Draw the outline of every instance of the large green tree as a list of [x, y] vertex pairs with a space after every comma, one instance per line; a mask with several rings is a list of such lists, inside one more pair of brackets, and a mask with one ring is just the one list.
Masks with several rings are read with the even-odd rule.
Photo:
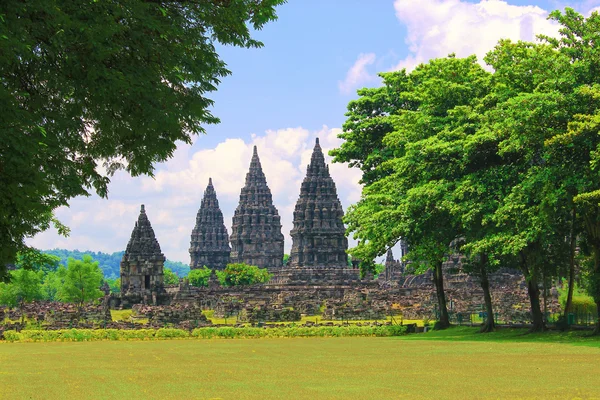
[[76, 303], [80, 310], [86, 302], [96, 300], [104, 295], [100, 288], [103, 278], [102, 272], [97, 261], [95, 262], [89, 255], [85, 255], [82, 260], [69, 259], [67, 268], [62, 277], [63, 281], [59, 294], [60, 299], [64, 301]]
[[[442, 266], [450, 251], [450, 244], [460, 236], [460, 227], [451, 211], [452, 193], [455, 188], [462, 147], [456, 138], [464, 136], [465, 109], [474, 106], [489, 90], [489, 75], [476, 61], [475, 57], [460, 59], [451, 56], [420, 65], [410, 75], [404, 70], [382, 75], [385, 87], [378, 90], [358, 92], [363, 96], [375, 96], [374, 100], [363, 99], [361, 103], [374, 105], [383, 94], [394, 101], [395, 109], [388, 100], [380, 103], [385, 108], [377, 112], [356, 114], [353, 102], [349, 107], [349, 122], [344, 129], [359, 129], [340, 135], [345, 141], [340, 148], [332, 152], [335, 161], [349, 162], [362, 169], [365, 186], [360, 202], [350, 208], [346, 216], [347, 227], [361, 243], [349, 253], [373, 267], [372, 259], [382, 254], [402, 237], [410, 244], [409, 259], [424, 269], [431, 269], [438, 299], [439, 327], [449, 327], [449, 317], [446, 304]], [[373, 152], [380, 155], [376, 160], [353, 149], [368, 146], [375, 129], [383, 137]], [[379, 120], [373, 128], [373, 117]]]
[[119, 169], [124, 169], [132, 175], [152, 174], [154, 163], [165, 161], [173, 155], [177, 141], [191, 143], [193, 135], [203, 133], [205, 125], [220, 122], [209, 110], [212, 102], [206, 95], [215, 90], [221, 78], [231, 73], [216, 52], [217, 43], [249, 48], [263, 46], [251, 37], [250, 28], [260, 29], [268, 22], [276, 19], [275, 8], [286, 0], [122, 0], [108, 1], [86, 0], [3, 0], [0, 4], [0, 202], [0, 276], [6, 264], [13, 263], [18, 252], [27, 249], [24, 239], [47, 229], [54, 224], [63, 235], [69, 231], [54, 218], [53, 210], [79, 195], [88, 195], [92, 189], [105, 198], [110, 177]]

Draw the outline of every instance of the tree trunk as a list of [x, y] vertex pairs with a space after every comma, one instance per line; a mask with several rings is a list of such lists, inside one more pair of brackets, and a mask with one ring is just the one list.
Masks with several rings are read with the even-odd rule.
[[527, 264], [526, 255], [522, 252], [520, 253], [521, 261], [521, 268], [525, 276], [527, 283], [528, 293], [530, 300], [531, 307], [532, 327], [529, 332], [537, 332], [546, 330], [540, 306], [540, 300], [538, 283], [535, 275], [531, 273]]
[[596, 279], [595, 286], [594, 284], [596, 293], [594, 293], [594, 297], [596, 301], [597, 311], [597, 318], [596, 327], [593, 333], [595, 335], [600, 335], [600, 286], [600, 243], [596, 241], [594, 248], [594, 278]]
[[564, 313], [564, 319], [565, 323], [568, 323], [568, 315], [571, 311], [573, 294], [574, 290], [575, 268], [576, 237], [575, 231], [576, 217], [576, 209], [577, 208], [573, 207], [572, 214], [572, 221], [570, 233], [570, 264], [569, 271], [568, 290]]
[[547, 278], [545, 272], [545, 270], [542, 270], [542, 275], [543, 283], [542, 281], [543, 293], [543, 320], [546, 325], [548, 323], [547, 318], [548, 313], [547, 306], [547, 294], [548, 290], [547, 285]]
[[491, 295], [490, 291], [489, 282], [486, 266], [487, 264], [487, 258], [486, 254], [481, 256], [480, 268], [481, 286], [483, 290], [484, 294], [484, 298], [487, 316], [485, 321], [480, 331], [481, 333], [485, 333], [494, 331], [496, 327], [495, 325]]
[[438, 329], [445, 329], [450, 326], [445, 294], [443, 284], [442, 262], [436, 262], [433, 277], [434, 282], [436, 289], [436, 291], [440, 313], [438, 325]]

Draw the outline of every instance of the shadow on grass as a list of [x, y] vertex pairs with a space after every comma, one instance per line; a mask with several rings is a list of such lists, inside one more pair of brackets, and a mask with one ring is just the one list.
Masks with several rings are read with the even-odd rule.
[[550, 331], [539, 333], [527, 333], [528, 329], [501, 328], [494, 332], [488, 333], [479, 333], [479, 327], [455, 327], [439, 331], [432, 331], [425, 333], [411, 334], [397, 338], [400, 340], [424, 340], [447, 341], [462, 341], [495, 342], [530, 343], [560, 343], [596, 347], [600, 348], [600, 336], [592, 336], [591, 332], [575, 331], [562, 332]]

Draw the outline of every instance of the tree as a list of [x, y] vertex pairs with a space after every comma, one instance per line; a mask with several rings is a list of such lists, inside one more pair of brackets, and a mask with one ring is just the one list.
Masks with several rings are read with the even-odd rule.
[[69, 259], [67, 268], [64, 273], [63, 282], [60, 292], [60, 298], [64, 301], [76, 303], [80, 311], [85, 303], [99, 298], [105, 295], [100, 289], [103, 279], [103, 275], [98, 262], [94, 262], [91, 256], [85, 255], [82, 260]]
[[64, 278], [66, 274], [66, 270], [64, 266], [60, 266], [56, 271], [49, 272], [44, 276], [42, 286], [43, 295], [45, 300], [52, 301], [61, 301], [61, 293], [64, 282]]
[[145, 174], [152, 175], [154, 163], [165, 161], [173, 155], [178, 140], [190, 144], [193, 136], [205, 132], [204, 124], [216, 124], [220, 120], [211, 114], [212, 101], [206, 95], [216, 90], [221, 78], [231, 74], [215, 50], [216, 43], [247, 48], [261, 47], [262, 43], [251, 38], [250, 28], [259, 29], [276, 18], [275, 8], [286, 0], [180, 0], [130, 0], [108, 1], [84, 0], [5, 0], [0, 3], [0, 102], [0, 180], [3, 184], [0, 193], [0, 271], [4, 272], [6, 263], [14, 263], [17, 252], [28, 250], [24, 240], [54, 225], [62, 235], [69, 232], [54, 216], [53, 211], [78, 195], [89, 195], [91, 189], [106, 198], [109, 179], [117, 170], [124, 169], [134, 176]]
[[272, 275], [268, 273], [267, 269], [242, 263], [231, 263], [226, 266], [225, 270], [216, 272], [218, 278], [222, 286], [229, 286], [250, 285], [260, 283], [266, 283], [271, 279]]
[[189, 281], [192, 286], [199, 287], [204, 287], [208, 286], [209, 279], [213, 271], [205, 266], [201, 269], [197, 269], [191, 270], [188, 276]]
[[[360, 202], [349, 208], [345, 218], [348, 228], [360, 242], [350, 253], [370, 268], [374, 269], [374, 258], [383, 254], [402, 237], [412, 246], [407, 258], [421, 266], [420, 271], [432, 268], [440, 315], [439, 328], [449, 327], [449, 317], [445, 300], [442, 265], [450, 251], [449, 246], [460, 234], [460, 228], [451, 211], [451, 194], [455, 186], [457, 160], [461, 162], [462, 148], [449, 139], [466, 133], [456, 131], [465, 123], [463, 114], [454, 110], [463, 107], [473, 107], [489, 89], [489, 74], [478, 65], [475, 58], [457, 59], [452, 54], [449, 58], [433, 60], [419, 66], [410, 75], [403, 71], [381, 74], [385, 87], [375, 91], [358, 91], [364, 98], [360, 103], [380, 107], [366, 112], [356, 112], [355, 102], [349, 105], [349, 123], [344, 127], [359, 130], [339, 135], [346, 140], [341, 147], [331, 152], [335, 162], [347, 162], [362, 169], [365, 185]], [[376, 162], [368, 152], [361, 155], [359, 148], [379, 154]], [[374, 145], [372, 136], [381, 137]]]
[[21, 306], [25, 303], [28, 303], [42, 298], [42, 292], [41, 281], [43, 274], [41, 271], [37, 271], [21, 269], [18, 269], [10, 272], [11, 278], [10, 283], [0, 283], [0, 303], [9, 306]]
[[167, 285], [175, 285], [179, 284], [179, 278], [172, 270], [168, 268], [164, 268], [163, 270], [164, 278], [164, 284]]
[[121, 278], [115, 278], [117, 279], [111, 278], [105, 280], [108, 283], [110, 290], [111, 293], [116, 293], [114, 294], [120, 293], [121, 289]]
[[287, 266], [289, 259], [289, 254], [284, 254], [283, 259], [283, 266]]

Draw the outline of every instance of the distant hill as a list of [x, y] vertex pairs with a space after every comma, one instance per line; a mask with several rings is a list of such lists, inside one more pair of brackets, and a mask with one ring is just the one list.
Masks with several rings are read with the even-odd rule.
[[[54, 249], [52, 250], [44, 250], [43, 253], [54, 255], [60, 258], [63, 265], [67, 266], [67, 260], [69, 257], [81, 260], [85, 254], [89, 254], [93, 259], [94, 261], [98, 261], [100, 267], [103, 271], [106, 278], [118, 278], [120, 273], [120, 263], [123, 257], [124, 251], [116, 252], [111, 254], [100, 252], [58, 249]], [[167, 260], [164, 266], [170, 269], [180, 277], [186, 277], [190, 270], [189, 266], [183, 263]]]

